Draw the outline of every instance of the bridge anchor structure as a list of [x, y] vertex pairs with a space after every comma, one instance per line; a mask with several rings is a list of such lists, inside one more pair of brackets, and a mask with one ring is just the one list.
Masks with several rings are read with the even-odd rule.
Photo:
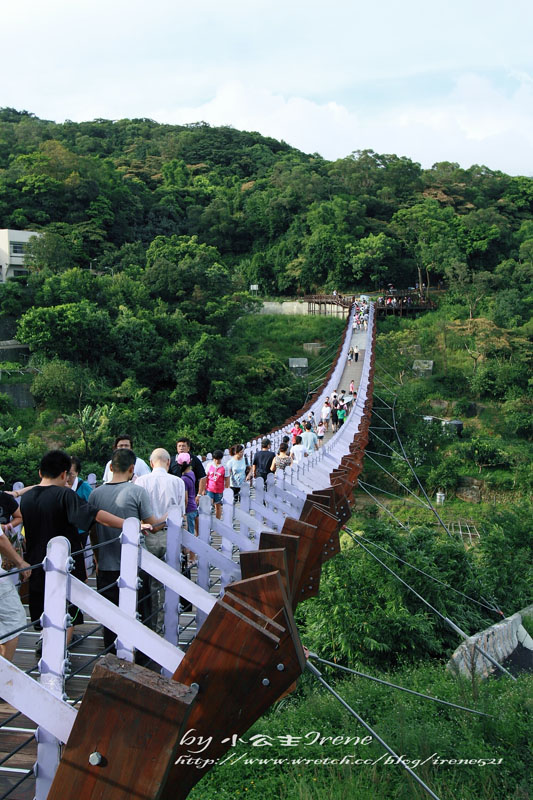
[[[254, 491], [245, 485], [238, 505], [230, 488], [224, 492], [222, 519], [214, 517], [208, 497], [200, 500], [198, 537], [183, 529], [181, 516], [169, 513], [166, 562], [159, 560], [142, 547], [138, 520], [127, 519], [122, 533], [118, 607], [72, 575], [69, 542], [61, 536], [50, 541], [45, 563], [46, 587], [40, 683], [35, 681], [12, 664], [0, 659], [5, 699], [36, 722], [38, 744], [35, 771], [35, 797], [40, 800], [145, 798], [149, 800], [179, 800], [186, 797], [197, 781], [268, 708], [292, 688], [306, 666], [306, 656], [293, 615], [298, 603], [319, 593], [322, 565], [340, 552], [339, 531], [349, 518], [369, 436], [374, 372], [375, 311], [371, 303], [358, 394], [343, 426], [302, 463], [255, 481]], [[116, 654], [99, 658], [78, 710], [65, 700], [67, 602], [72, 602], [117, 634]], [[325, 398], [340, 386], [352, 340], [353, 307], [338, 351], [321, 388], [298, 413], [268, 435], [275, 450], [298, 418], [304, 421], [312, 410], [318, 419]], [[141, 571], [159, 580], [165, 588], [165, 623], [162, 637], [141, 623], [136, 616], [138, 580]], [[201, 771], [187, 763], [190, 752], [182, 735], [192, 729], [208, 743], [202, 753], [207, 767]], [[194, 552], [197, 562], [193, 581], [180, 573], [181, 548]], [[160, 675], [133, 662], [138, 650], [160, 665]], [[247, 443], [246, 452], [250, 459], [262, 445], [260, 439]], [[194, 609], [186, 626], [183, 622], [187, 603]]]

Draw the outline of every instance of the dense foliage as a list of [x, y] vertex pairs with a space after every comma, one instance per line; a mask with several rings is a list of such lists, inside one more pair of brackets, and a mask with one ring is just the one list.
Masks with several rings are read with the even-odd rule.
[[[475, 597], [489, 596], [509, 614], [530, 601], [530, 509], [523, 500], [531, 486], [530, 316], [533, 267], [533, 179], [444, 162], [425, 170], [407, 158], [364, 150], [332, 163], [257, 134], [225, 127], [161, 125], [147, 119], [56, 124], [10, 108], [0, 110], [0, 227], [40, 231], [27, 250], [30, 275], [0, 285], [0, 315], [16, 323], [17, 336], [31, 348], [32, 389], [39, 411], [17, 411], [0, 393], [0, 461], [4, 478], [33, 482], [44, 447], [59, 445], [84, 458], [85, 471], [102, 468], [114, 434], [129, 431], [145, 458], [154, 444], [171, 445], [175, 434], [189, 435], [204, 452], [269, 430], [304, 402], [308, 386], [290, 375], [285, 361], [306, 341], [321, 340], [334, 352], [342, 329], [341, 320], [271, 318], [255, 315], [259, 301], [246, 290], [258, 283], [262, 294], [299, 295], [314, 291], [445, 284], [437, 312], [416, 319], [379, 322], [377, 404], [384, 421], [369, 443], [378, 463], [366, 459], [363, 481], [399, 495], [397, 502], [379, 497], [410, 530], [406, 532], [374, 519], [376, 508], [358, 503], [355, 526], [375, 542]], [[320, 595], [297, 609], [305, 643], [326, 657], [383, 670], [400, 669], [412, 688], [432, 691], [471, 705], [465, 687], [438, 673], [443, 659], [455, 648], [458, 639], [370, 556], [346, 538], [342, 554], [324, 567]], [[381, 688], [345, 684], [348, 699], [402, 751], [421, 758], [436, 750], [445, 757], [476, 757], [517, 755], [496, 770], [421, 770], [443, 797], [526, 797], [526, 694], [522, 687], [486, 685], [480, 692], [483, 708], [500, 717], [495, 721], [463, 719], [454, 712], [422, 712], [414, 700], [383, 703]], [[302, 797], [414, 797], [418, 790], [393, 768], [373, 769], [253, 769], [242, 765], [213, 771], [194, 797]], [[429, 493], [445, 490], [448, 518], [458, 512], [452, 495], [464, 478], [482, 482], [484, 503], [467, 509], [483, 531], [479, 547], [469, 550], [428, 524], [435, 519], [427, 509], [407, 504], [403, 485], [421, 497], [420, 487], [399, 448], [390, 405], [409, 461]], [[353, 733], [353, 722], [307, 688], [284, 714], [264, 722], [272, 734], [304, 734], [314, 726], [326, 733]], [[382, 558], [437, 607], [470, 633], [495, 621], [489, 612], [381, 553]], [[462, 438], [421, 417], [459, 417], [465, 422]], [[411, 370], [414, 357], [431, 358], [436, 366], [430, 379], [417, 379]], [[438, 662], [427, 672], [408, 663], [431, 657]]]
[[[478, 687], [474, 699], [471, 684], [459, 682], [433, 665], [404, 666], [393, 672], [371, 669], [370, 674], [401, 686], [490, 714], [493, 718], [480, 716], [440, 705], [358, 677], [337, 681], [338, 674], [316, 664], [341, 697], [408, 763], [441, 800], [492, 800], [528, 798], [528, 785], [532, 764], [530, 741], [532, 676], [522, 676], [516, 684], [511, 681], [487, 681]], [[319, 688], [316, 680], [307, 684], [297, 695], [283, 701], [250, 729], [227, 755], [228, 760], [215, 766], [192, 791], [190, 800], [234, 800], [245, 797], [251, 800], [347, 800], [423, 800], [427, 795], [401, 767], [390, 759], [376, 740], [361, 744], [367, 732], [330, 694]], [[355, 759], [370, 760], [357, 764]]]
[[237, 323], [258, 304], [245, 290], [255, 282], [263, 293], [302, 293], [319, 288], [347, 290], [390, 282], [403, 286], [447, 280], [454, 323], [446, 332], [450, 349], [467, 342], [474, 374], [468, 377], [474, 394], [505, 399], [508, 422], [521, 436], [530, 430], [527, 415], [515, 396], [525, 388], [523, 330], [532, 306], [529, 294], [533, 263], [533, 179], [509, 176], [477, 166], [466, 169], [445, 161], [428, 170], [404, 157], [361, 150], [335, 162], [299, 152], [284, 143], [227, 127], [161, 125], [147, 119], [56, 124], [13, 109], [0, 110], [0, 228], [31, 229], [43, 234], [31, 241], [26, 258], [31, 274], [0, 286], [0, 313], [18, 321], [17, 336], [31, 347], [33, 365], [38, 371], [33, 388], [38, 404], [75, 425], [74, 450], [95, 459], [102, 456], [98, 444], [104, 436], [124, 426], [144, 442], [156, 425], [166, 438], [179, 431], [191, 433], [198, 448], [209, 448], [268, 429], [298, 407], [305, 397], [305, 387], [294, 380], [277, 354], [276, 341], [264, 352], [242, 348], [249, 327], [260, 341], [263, 331]]
[[533, 251], [533, 179], [513, 177], [477, 165], [464, 170], [454, 163], [441, 162], [426, 171], [407, 158], [364, 150], [333, 162], [299, 152], [282, 142], [227, 127], [213, 128], [203, 123], [186, 126], [160, 125], [148, 119], [55, 124], [12, 109], [0, 110], [0, 227], [35, 229], [47, 234], [34, 253], [35, 266], [61, 272], [76, 266], [139, 276], [144, 272], [151, 291], [170, 301], [179, 300], [185, 286], [192, 288], [202, 273], [211, 288], [229, 278], [224, 266], [247, 283], [258, 283], [264, 293], [304, 292], [316, 287], [380, 284], [384, 279], [403, 285], [414, 284], [420, 274], [427, 283], [445, 275], [454, 280], [473, 308], [489, 284], [506, 290], [499, 314], [524, 315], [514, 307], [515, 293], [530, 280]]

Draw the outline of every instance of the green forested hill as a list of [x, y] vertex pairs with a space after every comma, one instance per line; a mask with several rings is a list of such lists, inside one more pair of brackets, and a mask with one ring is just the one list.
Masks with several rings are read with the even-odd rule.
[[[270, 429], [304, 401], [306, 388], [291, 377], [275, 346], [260, 348], [265, 322], [248, 316], [244, 327], [235, 323], [258, 305], [245, 289], [257, 282], [263, 295], [302, 294], [316, 289], [367, 290], [391, 283], [401, 287], [444, 280], [447, 288], [443, 317], [454, 321], [452, 348], [468, 344], [477, 378], [470, 388], [471, 394], [519, 402], [528, 388], [523, 381], [533, 267], [533, 180], [474, 166], [467, 169], [443, 161], [427, 171], [405, 157], [360, 150], [333, 163], [258, 134], [200, 123], [186, 126], [162, 125], [147, 119], [55, 124], [12, 109], [0, 109], [0, 228], [31, 229], [43, 235], [30, 243], [27, 261], [31, 274], [0, 286], [0, 312], [17, 320], [17, 336], [30, 347], [36, 374], [32, 388], [42, 411], [37, 430], [48, 432], [46, 442], [61, 441], [90, 459], [102, 457], [112, 431], [125, 428], [147, 443], [155, 433], [191, 433], [197, 446], [206, 449]], [[332, 322], [302, 331], [302, 339], [330, 341], [340, 334]], [[18, 453], [18, 463], [30, 463], [43, 444], [40, 437], [30, 454]], [[34, 447], [13, 437], [5, 446]], [[259, 343], [256, 352], [244, 346], [245, 341]], [[475, 320], [461, 330], [462, 320]], [[9, 430], [9, 415], [1, 421]]]
[[[308, 386], [288, 373], [287, 360], [303, 341], [322, 341], [334, 353], [344, 321], [322, 317], [270, 317], [254, 314], [259, 301], [245, 290], [257, 282], [261, 295], [300, 295], [317, 289], [350, 291], [445, 283], [437, 294], [437, 311], [411, 319], [389, 318], [378, 325], [374, 427], [361, 480], [381, 499], [382, 511], [359, 491], [352, 527], [406, 559], [390, 565], [469, 634], [494, 622], [494, 615], [470, 597], [450, 594], [455, 588], [500, 604], [507, 615], [531, 602], [531, 352], [530, 348], [533, 259], [533, 179], [444, 162], [425, 170], [407, 158], [361, 150], [333, 163], [256, 134], [206, 125], [169, 126], [146, 119], [57, 124], [11, 108], [0, 111], [0, 227], [40, 231], [27, 252], [28, 276], [0, 284], [0, 313], [29, 347], [31, 375], [14, 375], [10, 380], [31, 380], [38, 410], [16, 410], [0, 392], [0, 463], [5, 481], [35, 482], [40, 456], [51, 446], [62, 446], [83, 459], [83, 472], [101, 472], [116, 433], [132, 434], [136, 450], [146, 459], [154, 446], [172, 446], [176, 434], [191, 436], [194, 449], [204, 453], [270, 430], [304, 402]], [[400, 753], [415, 757], [493, 759], [494, 767], [435, 767], [425, 761], [419, 772], [443, 798], [526, 798], [529, 761], [527, 713], [531, 679], [466, 684], [444, 674], [444, 664], [459, 640], [345, 535], [342, 554], [325, 565], [320, 594], [301, 607], [298, 620], [304, 642], [327, 659], [378, 673], [397, 682], [495, 715], [475, 723], [456, 712], [422, 708], [418, 700], [385, 697], [382, 687], [354, 681], [338, 688]], [[413, 798], [413, 785], [396, 769], [258, 767], [253, 774], [244, 760], [215, 770], [193, 791], [196, 798], [241, 796], [321, 798]], [[354, 733], [354, 721], [306, 684], [301, 695], [285, 700], [255, 730], [273, 736]], [[468, 550], [442, 533], [422, 499], [418, 478], [429, 494], [445, 490], [444, 520], [468, 517], [480, 527], [481, 542]], [[463, 481], [481, 484], [480, 504], [454, 498]], [[416, 378], [411, 367], [415, 356], [435, 362], [431, 378]], [[464, 419], [462, 438], [440, 427], [439, 417]], [[313, 382], [318, 384], [326, 359], [310, 359]], [[414, 469], [400, 456], [393, 421]], [[318, 755], [337, 756], [338, 750], [321, 747]], [[410, 563], [430, 574], [412, 573]]]
[[456, 273], [467, 284], [478, 271], [492, 272], [509, 259], [504, 279], [520, 265], [531, 264], [533, 245], [533, 178], [513, 177], [477, 165], [466, 169], [445, 161], [426, 171], [408, 158], [361, 151], [332, 163], [261, 135], [199, 123], [188, 126], [162, 125], [147, 119], [58, 124], [37, 119], [32, 114], [6, 109], [0, 112], [0, 227], [43, 229], [67, 242], [67, 253], [55, 265], [121, 269], [132, 261], [144, 265], [144, 252], [157, 236], [197, 236], [199, 241], [218, 249], [216, 255], [248, 282], [258, 282], [263, 292], [292, 293], [322, 286], [378, 285], [383, 278], [403, 285], [414, 284], [420, 268], [425, 280]]

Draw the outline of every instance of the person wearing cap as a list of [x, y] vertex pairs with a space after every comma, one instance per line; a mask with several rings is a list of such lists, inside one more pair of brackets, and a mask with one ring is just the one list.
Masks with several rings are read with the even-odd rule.
[[261, 477], [266, 482], [267, 477], [271, 469], [272, 462], [275, 457], [275, 453], [270, 450], [271, 441], [267, 438], [262, 440], [262, 449], [256, 453], [253, 460], [253, 478]]

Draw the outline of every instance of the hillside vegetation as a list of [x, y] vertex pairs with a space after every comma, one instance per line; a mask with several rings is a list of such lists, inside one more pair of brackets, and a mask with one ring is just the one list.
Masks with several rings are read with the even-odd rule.
[[[257, 134], [206, 125], [169, 126], [146, 119], [57, 124], [14, 109], [0, 110], [0, 227], [39, 230], [26, 255], [31, 274], [0, 286], [0, 312], [17, 321], [17, 336], [30, 347], [36, 374], [32, 389], [44, 415], [37, 428], [50, 432], [62, 418], [66, 425], [59, 438], [90, 461], [103, 458], [103, 442], [124, 427], [148, 447], [156, 429], [166, 441], [178, 432], [190, 433], [197, 447], [207, 449], [267, 430], [304, 402], [307, 389], [287, 372], [285, 351], [281, 360], [278, 350], [284, 335], [273, 337], [261, 353], [257, 350], [271, 324], [250, 321], [258, 302], [245, 291], [254, 282], [263, 294], [296, 294], [319, 288], [347, 291], [390, 283], [404, 287], [444, 279], [449, 285], [445, 357], [450, 384], [455, 383], [455, 361], [466, 335], [477, 372], [474, 393], [505, 399], [508, 423], [523, 428], [525, 338], [530, 313], [533, 258], [533, 180], [475, 166], [465, 169], [446, 161], [426, 170], [405, 157], [358, 151], [333, 163]], [[340, 332], [309, 327], [302, 339], [332, 341]], [[407, 335], [392, 331], [392, 350]], [[17, 438], [6, 434], [4, 441], [12, 447]]]
[[[195, 449], [206, 451], [268, 431], [303, 403], [309, 386], [289, 373], [287, 357], [302, 355], [302, 342], [318, 340], [334, 353], [344, 324], [338, 319], [259, 316], [248, 285], [258, 283], [261, 295], [296, 296], [317, 290], [351, 291], [427, 285], [437, 303], [437, 310], [414, 319], [389, 318], [378, 325], [375, 417], [362, 480], [381, 501], [381, 509], [359, 489], [351, 528], [443, 582], [439, 584], [379, 550], [389, 566], [470, 634], [498, 620], [497, 605], [506, 615], [531, 602], [531, 290], [533, 270], [533, 179], [444, 162], [427, 169], [404, 157], [359, 150], [333, 163], [298, 151], [282, 142], [227, 127], [161, 125], [148, 119], [56, 124], [13, 109], [0, 110], [0, 227], [41, 231], [27, 251], [28, 276], [0, 285], [0, 312], [30, 349], [31, 382], [38, 411], [18, 411], [0, 394], [0, 462], [5, 480], [33, 481], [44, 448], [57, 444], [82, 457], [85, 471], [102, 469], [114, 434], [128, 431], [144, 458], [155, 444], [170, 446], [177, 433], [191, 436]], [[494, 715], [490, 719], [427, 705], [356, 678], [338, 682], [337, 689], [397, 750], [411, 758], [495, 759], [495, 766], [425, 764], [419, 772], [443, 798], [528, 798], [530, 679], [462, 683], [443, 670], [459, 638], [346, 534], [341, 554], [324, 566], [320, 595], [298, 607], [298, 622], [304, 643], [324, 657]], [[242, 755], [337, 757], [336, 747], [279, 747], [283, 736], [364, 734], [351, 717], [304, 679], [298, 693], [283, 701], [248, 734], [270, 734], [278, 749], [235, 746], [238, 762], [214, 769], [192, 793], [199, 800], [219, 798], [414, 798], [423, 794], [396, 766], [248, 765]], [[441, 513], [447, 523], [465, 516], [477, 524], [482, 540], [471, 548], [446, 533], [426, 506], [422, 486], [432, 499], [439, 488], [447, 494]], [[480, 482], [479, 504], [454, 496], [465, 479]], [[432, 377], [418, 379], [411, 368], [416, 357], [434, 360]], [[462, 419], [462, 437], [422, 416]], [[378, 760], [383, 752], [374, 742], [368, 752]], [[310, 359], [315, 380], [324, 364]]]

